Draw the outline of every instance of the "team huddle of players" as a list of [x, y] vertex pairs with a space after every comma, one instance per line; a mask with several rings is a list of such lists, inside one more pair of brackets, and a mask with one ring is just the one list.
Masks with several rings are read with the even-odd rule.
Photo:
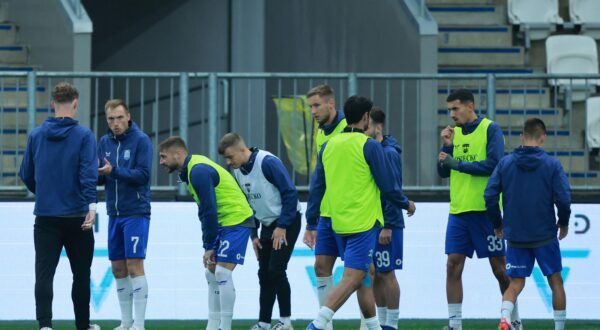
[[[570, 186], [560, 163], [541, 148], [546, 138], [546, 127], [540, 119], [531, 118], [524, 123], [521, 146], [505, 157], [502, 131], [497, 124], [475, 113], [473, 95], [467, 90], [456, 90], [447, 97], [448, 113], [455, 124], [441, 130], [442, 147], [438, 157], [437, 171], [442, 178], [450, 178], [450, 208], [446, 232], [448, 329], [462, 329], [462, 273], [466, 257], [488, 258], [502, 293], [500, 329], [522, 329], [516, 301], [536, 260], [547, 278], [553, 294], [555, 329], [563, 329], [566, 317], [566, 300], [561, 275], [562, 267], [558, 240], [567, 236], [570, 211]], [[303, 242], [314, 250], [320, 311], [306, 329], [333, 329], [332, 317], [353, 292], [357, 293], [362, 329], [398, 329], [400, 290], [394, 271], [403, 267], [403, 209], [410, 218], [416, 211], [415, 203], [403, 195], [401, 149], [393, 136], [384, 135], [385, 113], [364, 96], [352, 96], [345, 101], [342, 111], [337, 110], [333, 88], [320, 84], [306, 94], [311, 113], [320, 126], [316, 135], [317, 163], [311, 179]], [[237, 265], [243, 265], [249, 238], [259, 263], [260, 305], [259, 319], [251, 330], [292, 330], [289, 285], [286, 269], [302, 227], [298, 193], [282, 161], [268, 151], [248, 147], [240, 135], [228, 132], [220, 141], [218, 148], [234, 175], [207, 157], [190, 153], [184, 140], [174, 135], [158, 145], [160, 162], [170, 173], [177, 172], [198, 206], [198, 216], [202, 225], [203, 259], [208, 287], [208, 330], [231, 330], [236, 295], [232, 274]], [[109, 218], [109, 250], [121, 311], [121, 323], [115, 330], [143, 329], [148, 290], [143, 264], [147, 247], [150, 215], [150, 177], [153, 151], [150, 139], [134, 123], [125, 102], [117, 99], [107, 101], [105, 108], [109, 131], [99, 142], [97, 148], [97, 184], [104, 184]], [[25, 157], [20, 175], [31, 191], [37, 190], [27, 166], [32, 166]], [[344, 263], [343, 277], [337, 285], [333, 285], [332, 270], [338, 256]], [[77, 107], [76, 93], [64, 103], [71, 118]], [[42, 314], [38, 304], [38, 319], [45, 330], [50, 328], [51, 315]], [[90, 230], [95, 213], [95, 203], [91, 203], [94, 215], [81, 218], [83, 230]], [[57, 117], [52, 123], [59, 140], [65, 119]], [[277, 300], [281, 318], [272, 326], [272, 310]], [[88, 329], [89, 313], [80, 317], [81, 328]], [[34, 149], [35, 142], [29, 141], [27, 153]], [[39, 278], [36, 264], [36, 302]]]

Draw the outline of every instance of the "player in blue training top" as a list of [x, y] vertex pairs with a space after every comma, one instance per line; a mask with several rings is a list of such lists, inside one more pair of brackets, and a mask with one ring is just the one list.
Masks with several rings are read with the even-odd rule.
[[[489, 180], [485, 192], [485, 200], [488, 216], [493, 223], [496, 234], [499, 238], [507, 240], [507, 274], [510, 278], [510, 284], [503, 296], [499, 329], [506, 330], [511, 329], [511, 314], [516, 300], [525, 285], [525, 278], [530, 276], [536, 261], [547, 279], [552, 292], [555, 326], [555, 330], [563, 330], [566, 317], [566, 298], [561, 273], [562, 267], [559, 241], [567, 236], [570, 213], [570, 185], [559, 161], [548, 155], [542, 147], [546, 138], [546, 130], [544, 122], [536, 117], [526, 120], [521, 138], [523, 144], [511, 154], [501, 159]], [[499, 203], [500, 194], [502, 194], [504, 217], [501, 213]], [[556, 205], [558, 221], [553, 211]]]
[[[466, 257], [472, 258], [475, 251], [478, 258], [488, 258], [492, 271], [498, 282], [502, 294], [509, 285], [509, 280], [505, 273], [505, 249], [504, 242], [496, 237], [492, 225], [487, 219], [483, 195], [488, 180], [495, 167], [504, 154], [504, 140], [500, 126], [487, 118], [478, 116], [475, 112], [474, 97], [470, 90], [460, 89], [451, 93], [446, 100], [449, 113], [457, 127], [446, 126], [441, 133], [443, 145], [438, 157], [438, 175], [443, 178], [450, 178], [450, 207], [445, 240], [445, 251], [447, 255], [446, 276], [446, 289], [449, 317], [449, 329], [462, 330], [462, 303], [463, 295], [462, 274]], [[520, 329], [521, 320], [518, 316], [518, 308], [515, 306], [513, 318], [515, 328]]]
[[[403, 235], [404, 221], [402, 209], [395, 206], [382, 197], [381, 201], [384, 214], [384, 227], [380, 230], [374, 254], [375, 272], [373, 289], [379, 321], [383, 329], [397, 329], [398, 325], [400, 294], [400, 288], [394, 270], [403, 268]], [[385, 120], [385, 113], [378, 107], [373, 107], [369, 114], [369, 126], [365, 133], [382, 144], [384, 153], [400, 189], [402, 189], [402, 174], [401, 149], [392, 135], [383, 135]], [[411, 216], [415, 210], [415, 204], [405, 197], [405, 202], [408, 206], [408, 215]]]
[[[283, 163], [280, 159], [268, 152], [257, 148], [248, 148], [241, 136], [235, 133], [228, 133], [221, 140], [219, 144], [219, 153], [223, 155], [228, 165], [233, 168], [234, 177], [242, 189], [255, 213], [255, 217], [261, 224], [260, 239], [255, 229], [252, 234], [252, 242], [259, 264], [258, 274], [260, 289], [259, 301], [260, 307], [258, 323], [250, 330], [289, 330], [293, 329], [291, 322], [291, 290], [286, 271], [292, 253], [301, 228], [301, 220], [300, 205], [297, 191]], [[272, 310], [276, 299], [279, 305], [280, 321], [271, 327]]]
[[170, 173], [179, 170], [181, 180], [186, 183], [189, 191], [198, 205], [198, 216], [202, 224], [202, 240], [205, 251], [203, 260], [206, 270], [205, 274], [208, 284], [208, 311], [209, 317], [206, 330], [231, 330], [236, 293], [232, 277], [232, 273], [237, 265], [243, 265], [247, 246], [252, 230], [255, 226], [255, 221], [252, 210], [245, 196], [231, 174], [222, 167], [203, 155], [188, 154], [186, 143], [179, 137], [174, 136], [166, 139], [159, 146], [160, 164], [168, 169]]
[[108, 240], [109, 256], [116, 281], [116, 288], [121, 311], [121, 323], [115, 330], [136, 329], [144, 329], [148, 290], [144, 267], [149, 230], [151, 208], [150, 203], [150, 178], [152, 163], [152, 144], [148, 136], [132, 121], [127, 105], [120, 99], [112, 99], [105, 103], [105, 113], [109, 129], [108, 133], [101, 138], [98, 146], [99, 172], [99, 184], [105, 184], [106, 201], [109, 218], [109, 233]]

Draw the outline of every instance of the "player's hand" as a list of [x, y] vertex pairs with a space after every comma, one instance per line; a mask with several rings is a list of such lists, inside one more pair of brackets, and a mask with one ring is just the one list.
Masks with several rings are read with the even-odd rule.
[[288, 245], [286, 237], [286, 230], [287, 229], [278, 227], [273, 231], [272, 238], [271, 236], [273, 243], [273, 248], [274, 250], [278, 250], [282, 248], [283, 244]]
[[438, 161], [440, 164], [444, 162], [443, 161], [447, 158], [448, 154], [444, 152], [440, 152], [438, 156]]
[[559, 230], [558, 239], [561, 240], [565, 238], [568, 234], [568, 226], [558, 226]]
[[84, 221], [81, 226], [82, 230], [87, 231], [87, 230], [91, 230], [95, 222], [96, 216], [96, 211], [94, 210], [89, 210], [87, 214]]
[[316, 230], [305, 230], [303, 241], [311, 250], [313, 250], [316, 244], [316, 234], [317, 236]]
[[495, 228], [494, 231], [497, 238], [502, 239], [503, 239], [503, 227], [499, 227], [501, 228]]
[[413, 216], [416, 210], [416, 206], [414, 202], [409, 200], [408, 205], [407, 214], [409, 217]]
[[216, 264], [215, 251], [215, 250], [210, 249], [212, 250], [206, 250], [203, 257], [203, 262], [205, 267], [210, 267], [208, 266]]
[[99, 175], [108, 175], [112, 172], [112, 168], [113, 168], [111, 164], [106, 157], [105, 159], [104, 157], [104, 162], [105, 162], [104, 166], [100, 168], [99, 169], [98, 171]]
[[254, 238], [252, 241], [253, 247], [257, 260], [259, 260], [259, 250], [262, 249], [262, 246], [260, 242], [259, 238]]
[[392, 229], [388, 228], [383, 228], [380, 232], [378, 242], [382, 245], [387, 245], [391, 243], [392, 235]]
[[440, 134], [441, 137], [444, 145], [446, 146], [450, 146], [453, 142], [454, 132], [454, 128], [450, 126], [448, 126], [442, 130]]

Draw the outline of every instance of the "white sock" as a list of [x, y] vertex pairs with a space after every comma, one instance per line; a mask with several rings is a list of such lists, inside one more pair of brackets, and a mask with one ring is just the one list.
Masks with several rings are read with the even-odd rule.
[[124, 327], [131, 327], [133, 323], [132, 311], [133, 309], [132, 302], [133, 304], [132, 295], [132, 286], [130, 277], [126, 277], [124, 278], [116, 279], [116, 284], [117, 294], [120, 306], [121, 314], [121, 322]]
[[366, 330], [367, 328], [366, 323], [366, 319], [365, 319], [363, 314], [361, 312], [361, 320], [359, 329], [362, 330]]
[[458, 303], [460, 304], [448, 304], [449, 320], [449, 326], [455, 329], [461, 330], [462, 328], [462, 304]]
[[554, 316], [555, 326], [555, 330], [564, 330], [565, 323], [566, 317], [566, 310], [554, 310]]
[[393, 329], [397, 329], [398, 327], [399, 309], [388, 309], [387, 311], [387, 315], [385, 323], [386, 324], [382, 323], [382, 325], [386, 325], [395, 328]]
[[365, 319], [365, 323], [368, 330], [380, 330], [381, 328], [381, 326], [377, 316], [375, 316], [368, 319]]
[[512, 322], [512, 318], [511, 317], [515, 306], [511, 301], [503, 300], [501, 306], [501, 318], [505, 318], [508, 323]]
[[382, 326], [386, 325], [387, 313], [387, 307], [376, 307], [377, 314], [379, 321]]
[[206, 269], [205, 271], [205, 275], [208, 285], [208, 320], [206, 330], [218, 330], [220, 323], [220, 298], [218, 282], [217, 282], [215, 274]]
[[232, 319], [234, 307], [236, 296], [234, 284], [232, 280], [232, 271], [225, 268], [217, 264], [215, 272], [215, 276], [219, 286], [220, 298], [221, 315], [220, 330], [231, 330], [232, 324]]
[[147, 306], [148, 290], [148, 286], [146, 278], [143, 274], [142, 276], [133, 277], [131, 278], [132, 290], [133, 293], [132, 296], [134, 308], [134, 326], [144, 329], [146, 306]]
[[329, 308], [325, 306], [324, 306], [320, 308], [317, 318], [313, 321], [313, 322], [316, 327], [320, 329], [325, 329], [328, 323], [332, 320], [334, 313], [334, 311]]
[[280, 317], [280, 320], [284, 325], [289, 326], [291, 325], [291, 318], [289, 317]]
[[520, 318], [518, 308], [518, 301], [515, 301], [514, 306], [514, 308], [510, 316], [512, 321], [521, 321]]
[[319, 304], [320, 308], [321, 307], [323, 306], [328, 295], [331, 290], [332, 290], [333, 286], [333, 278], [334, 277], [331, 276], [327, 277], [317, 277], [317, 292]]

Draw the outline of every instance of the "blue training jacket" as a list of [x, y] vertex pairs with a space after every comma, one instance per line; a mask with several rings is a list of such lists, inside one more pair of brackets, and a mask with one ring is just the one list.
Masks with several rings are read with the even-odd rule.
[[98, 172], [98, 166], [96, 156], [96, 142], [91, 130], [81, 125], [76, 120], [66, 117], [56, 118], [52, 117], [46, 120], [43, 124], [32, 131], [29, 137], [20, 170], [19, 175], [29, 190], [36, 195], [34, 214], [38, 216], [49, 216], [56, 217], [78, 215], [87, 213], [89, 204], [97, 202], [96, 187]]
[[152, 162], [152, 144], [150, 139], [135, 123], [131, 122], [128, 130], [120, 136], [116, 136], [110, 131], [102, 137], [99, 143], [97, 156], [102, 167], [106, 158], [114, 168], [108, 176], [100, 176], [99, 184], [105, 184], [107, 210], [108, 216], [150, 215], [150, 181]]
[[[571, 197], [568, 180], [559, 161], [548, 155], [541, 147], [519, 147], [512, 153], [501, 159], [489, 180], [484, 195], [488, 216], [496, 228], [504, 225], [504, 236], [509, 241], [520, 243], [536, 242], [555, 238], [557, 234], [557, 222], [554, 208], [556, 204], [559, 226], [567, 226], [569, 222]], [[498, 203], [500, 193], [502, 193], [504, 216], [502, 216]]]
[[[395, 138], [390, 135], [386, 135], [381, 143], [384, 153], [394, 177], [401, 191], [402, 191], [402, 166], [401, 155], [402, 151]], [[402, 209], [395, 206], [385, 198], [382, 196], [381, 200], [382, 202], [382, 208], [384, 215], [384, 228], [404, 228], [405, 226]], [[405, 203], [408, 206], [408, 198], [404, 195]]]

